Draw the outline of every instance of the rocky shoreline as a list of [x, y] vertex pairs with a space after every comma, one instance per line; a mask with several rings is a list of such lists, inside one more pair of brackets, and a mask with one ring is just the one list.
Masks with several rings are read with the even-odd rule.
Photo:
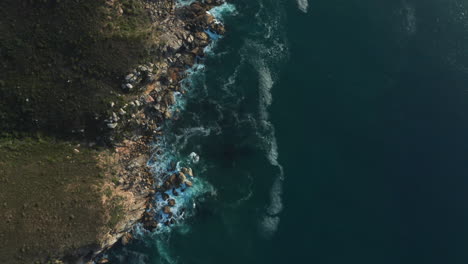
[[[218, 0], [196, 1], [186, 6], [177, 6], [175, 0], [164, 0], [154, 1], [146, 0], [145, 7], [162, 33], [159, 37], [160, 43], [159, 49], [160, 57], [151, 62], [138, 66], [122, 78], [121, 102], [110, 102], [109, 118], [104, 120], [109, 140], [112, 145], [112, 150], [102, 152], [99, 156], [99, 162], [103, 169], [109, 168], [106, 173], [115, 180], [106, 187], [122, 198], [123, 217], [112, 230], [108, 232], [100, 239], [101, 244], [89, 252], [85, 258], [94, 260], [98, 263], [108, 263], [108, 259], [102, 258], [102, 253], [118, 242], [125, 244], [132, 238], [131, 232], [136, 223], [141, 223], [144, 228], [151, 231], [161, 226], [175, 224], [175, 217], [170, 209], [176, 204], [172, 196], [178, 196], [177, 188], [182, 191], [192, 186], [191, 178], [195, 176], [191, 168], [182, 168], [178, 171], [167, 172], [160, 175], [153, 175], [147, 163], [154, 151], [156, 151], [156, 163], [161, 150], [155, 150], [151, 147], [165, 131], [160, 130], [165, 121], [174, 117], [171, 108], [176, 102], [176, 94], [183, 95], [185, 92], [180, 84], [186, 75], [186, 71], [204, 57], [204, 49], [212, 42], [208, 33], [225, 34], [224, 26], [210, 14], [209, 10], [225, 2]], [[164, 207], [154, 208], [155, 198], [163, 201]], [[108, 1], [108, 5], [117, 5], [118, 1]], [[103, 203], [107, 202], [104, 198]]]

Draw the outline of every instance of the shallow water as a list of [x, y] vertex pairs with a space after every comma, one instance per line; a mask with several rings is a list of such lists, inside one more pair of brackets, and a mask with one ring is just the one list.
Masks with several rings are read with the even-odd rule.
[[[468, 170], [468, 57], [465, 51], [468, 43], [467, 3], [453, 0], [349, 1], [327, 0], [238, 0], [212, 11], [227, 27], [229, 33], [210, 46], [204, 66], [199, 66], [186, 81], [189, 93], [179, 100], [180, 119], [168, 124], [162, 146], [168, 156], [156, 158], [156, 170], [165, 169], [175, 162], [192, 166], [197, 178], [193, 192], [182, 198], [191, 208], [176, 227], [151, 234], [143, 234], [129, 246], [113, 250], [109, 255], [113, 263], [286, 263], [293, 261], [312, 263], [467, 263], [468, 212], [465, 200]], [[197, 164], [190, 156], [193, 152], [200, 156]]]

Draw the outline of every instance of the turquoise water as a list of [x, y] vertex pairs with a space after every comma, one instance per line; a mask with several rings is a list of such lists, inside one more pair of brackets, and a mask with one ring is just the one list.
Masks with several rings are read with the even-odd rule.
[[[128, 246], [116, 248], [110, 255], [112, 263], [263, 263], [408, 263], [466, 263], [468, 259], [468, 208], [466, 196], [468, 185], [468, 58], [468, 2], [452, 0], [346, 0], [281, 1], [277, 0], [238, 0], [213, 12], [227, 27], [229, 33], [211, 46], [204, 64], [185, 81], [190, 94], [180, 101], [181, 118], [167, 125], [163, 148], [168, 149], [165, 163], [178, 162], [192, 166], [197, 178], [196, 191], [184, 198], [190, 209], [176, 227], [151, 234], [142, 234]], [[199, 155], [199, 162], [194, 162], [191, 152]]]

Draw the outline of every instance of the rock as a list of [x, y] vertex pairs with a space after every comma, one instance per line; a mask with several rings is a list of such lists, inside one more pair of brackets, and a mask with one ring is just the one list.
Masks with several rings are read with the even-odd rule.
[[129, 82], [131, 81], [134, 76], [135, 75], [131, 73], [129, 74], [125, 77], [125, 79], [128, 83]]
[[147, 103], [151, 103], [155, 101], [153, 97], [149, 95], [148, 94], [145, 98], [145, 102]]
[[128, 244], [131, 240], [133, 238], [131, 234], [130, 233], [126, 233], [122, 236], [121, 241], [122, 245], [124, 245], [124, 246]]
[[210, 25], [214, 23], [215, 22], [215, 18], [211, 15], [207, 14], [204, 16], [203, 23], [209, 25]]
[[172, 193], [174, 196], [178, 196], [179, 194], [175, 188], [173, 188]]
[[128, 83], [124, 85], [126, 86], [125, 87], [129, 90], [133, 89], [133, 85], [129, 83]]
[[77, 149], [72, 150], [75, 152], [73, 153], [77, 153], [77, 154], [81, 152]]
[[168, 204], [170, 206], [174, 206], [176, 203], [175, 199], [169, 199]]
[[115, 129], [117, 127], [117, 123], [109, 123], [108, 122], [107, 127], [111, 129]]
[[162, 199], [166, 201], [168, 199], [169, 199], [170, 196], [166, 193], [162, 193]]
[[168, 214], [172, 213], [171, 212], [171, 210], [170, 206], [164, 206], [163, 211], [163, 213]]
[[173, 174], [169, 177], [168, 181], [173, 185], [176, 185], [177, 184], [178, 176], [177, 174]]
[[106, 258], [102, 258], [104, 259], [101, 259], [96, 263], [101, 264], [106, 264], [111, 262]]
[[194, 40], [194, 36], [193, 35], [189, 35], [187, 38], [187, 42], [190, 43], [192, 43]]
[[189, 175], [191, 177], [195, 176], [193, 174], [193, 172], [191, 168], [187, 168], [186, 171], [187, 169], [186, 174]]
[[119, 114], [121, 115], [125, 115], [126, 113], [126, 111], [121, 108], [120, 110], [119, 108]]
[[196, 60], [196, 58], [195, 60], [196, 55], [192, 53], [185, 53], [181, 56], [180, 61], [183, 65], [191, 66], [189, 67], [193, 66]]
[[171, 119], [172, 115], [170, 111], [165, 111], [164, 115], [166, 119]]
[[226, 32], [225, 28], [222, 24], [218, 23], [216, 23], [212, 26], [212, 30], [215, 32], [220, 35], [224, 35]]
[[179, 172], [178, 177], [178, 183], [180, 184], [186, 181], [187, 179], [184, 173], [183, 172]]
[[166, 96], [166, 99], [169, 105], [174, 105], [176, 101], [175, 96], [173, 92], [169, 92]]
[[187, 180], [186, 182], [185, 180], [185, 185], [188, 187], [192, 187], [193, 185], [193, 183], [192, 182]]
[[195, 35], [196, 38], [203, 41], [208, 41], [209, 39], [209, 38], [208, 34], [202, 31], [200, 32], [196, 32]]
[[204, 52], [203, 48], [199, 47], [195, 47], [195, 48], [190, 51], [190, 52], [196, 56], [202, 57], [204, 56]]

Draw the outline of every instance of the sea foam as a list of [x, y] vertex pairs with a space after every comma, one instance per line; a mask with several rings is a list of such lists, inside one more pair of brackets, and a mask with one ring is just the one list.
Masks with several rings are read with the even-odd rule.
[[308, 7], [309, 5], [308, 0], [297, 0], [297, 3], [299, 10], [305, 13], [309, 12], [308, 11]]

